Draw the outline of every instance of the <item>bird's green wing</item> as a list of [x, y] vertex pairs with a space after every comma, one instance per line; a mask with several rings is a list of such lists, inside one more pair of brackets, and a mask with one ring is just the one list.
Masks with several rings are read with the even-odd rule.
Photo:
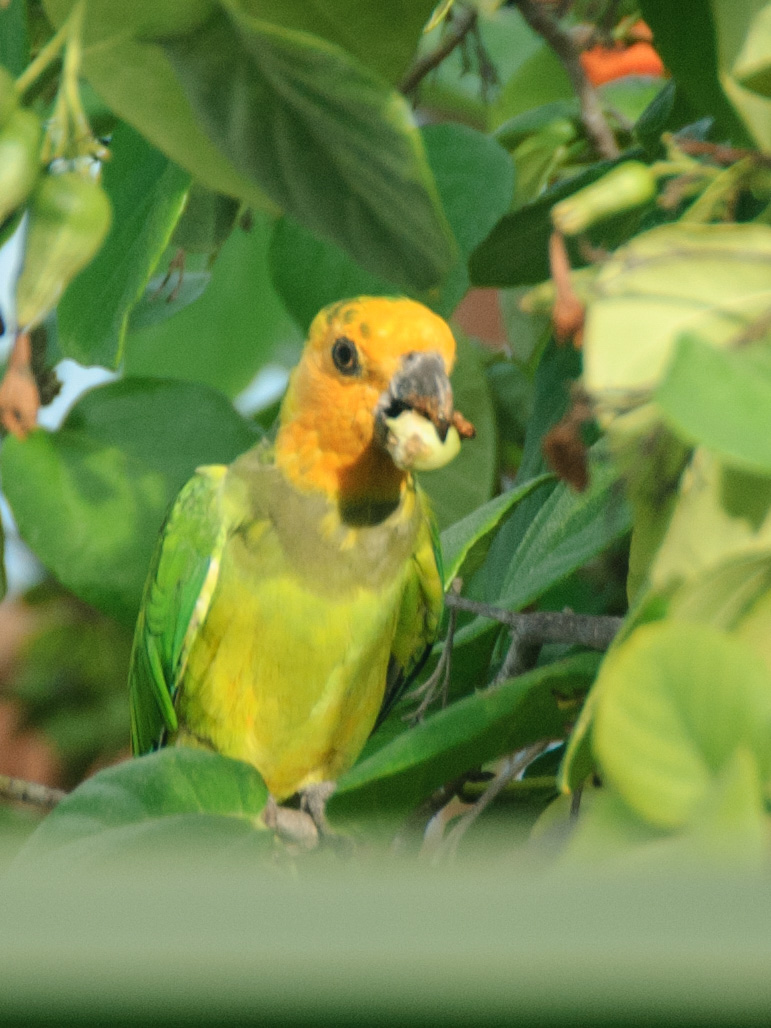
[[437, 526], [426, 494], [417, 486], [417, 496], [423, 515], [415, 549], [411, 558], [409, 572], [400, 608], [388, 671], [385, 695], [376, 727], [383, 721], [398, 700], [413, 682], [426, 662], [438, 632], [443, 609], [443, 577], [441, 547]]
[[143, 754], [162, 745], [165, 734], [176, 731], [177, 723], [174, 701], [191, 642], [206, 613], [218, 576], [220, 558], [227, 534], [227, 522], [222, 510], [221, 493], [227, 469], [224, 465], [201, 468], [181, 490], [164, 523], [151, 563], [135, 632], [129, 677], [132, 749], [135, 754]]

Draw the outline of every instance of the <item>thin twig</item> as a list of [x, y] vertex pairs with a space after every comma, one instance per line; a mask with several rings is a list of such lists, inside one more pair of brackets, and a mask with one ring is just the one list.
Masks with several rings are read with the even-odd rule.
[[[452, 607], [450, 611], [448, 629], [443, 649], [434, 672], [428, 677], [424, 683], [408, 694], [407, 699], [422, 699], [416, 710], [404, 716], [403, 720], [408, 721], [413, 725], [421, 721], [425, 712], [440, 692], [442, 696], [442, 707], [446, 705], [452, 665], [452, 653], [457, 620], [457, 608]], [[462, 586], [462, 580], [456, 577], [452, 583], [448, 595], [457, 596]]]
[[454, 857], [461, 839], [477, 819], [512, 779], [523, 773], [530, 763], [551, 745], [552, 740], [542, 740], [512, 754], [506, 758], [501, 768], [471, 809], [461, 817], [457, 824], [451, 829], [434, 855], [433, 863], [437, 863], [443, 859]]
[[722, 165], [730, 165], [746, 158], [752, 159], [756, 164], [766, 167], [771, 166], [771, 155], [750, 149], [737, 148], [705, 141], [686, 138], [679, 135], [675, 137], [675, 142], [678, 149], [689, 156], [700, 157], [707, 157]]
[[585, 615], [568, 612], [541, 611], [524, 613], [514, 612], [462, 597], [448, 594], [445, 601], [448, 607], [470, 612], [502, 623], [516, 631], [520, 642], [532, 645], [540, 645], [551, 643], [576, 644], [599, 650], [607, 649], [624, 621], [621, 617], [605, 615]]
[[400, 86], [401, 92], [407, 95], [413, 92], [424, 78], [435, 68], [445, 60], [475, 26], [478, 17], [476, 9], [470, 8], [461, 8], [451, 22], [444, 37], [434, 50], [424, 54], [418, 58], [404, 76]]
[[68, 794], [64, 791], [39, 784], [0, 774], [0, 799], [9, 800], [15, 802], [20, 802], [49, 809], [54, 807]]
[[530, 27], [544, 39], [558, 57], [570, 79], [578, 98], [582, 121], [587, 135], [599, 154], [606, 159], [616, 159], [620, 152], [613, 135], [605, 119], [598, 94], [587, 78], [580, 61], [580, 52], [570, 32], [562, 28], [542, 3], [537, 0], [517, 0], [517, 6]]

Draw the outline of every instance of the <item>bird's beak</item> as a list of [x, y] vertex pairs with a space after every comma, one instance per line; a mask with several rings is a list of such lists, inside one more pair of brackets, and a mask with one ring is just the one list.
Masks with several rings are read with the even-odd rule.
[[454, 410], [452, 390], [443, 360], [437, 352], [421, 351], [405, 355], [387, 390], [380, 397], [375, 414], [377, 437], [398, 467], [404, 470], [431, 470], [444, 466], [458, 454], [461, 437], [469, 438], [476, 434], [473, 426]]

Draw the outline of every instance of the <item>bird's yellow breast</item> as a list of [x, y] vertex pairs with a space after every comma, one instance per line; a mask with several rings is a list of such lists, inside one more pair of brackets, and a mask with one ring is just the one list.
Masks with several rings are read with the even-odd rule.
[[[382, 560], [380, 544], [367, 532], [346, 530], [333, 540], [315, 510], [304, 527], [294, 514], [294, 535], [276, 529], [277, 518], [269, 511], [257, 511], [227, 542], [208, 612], [191, 646], [177, 702], [180, 725], [178, 741], [201, 744], [256, 765], [273, 796], [280, 800], [316, 782], [335, 779], [353, 764], [372, 729], [382, 703], [390, 655], [411, 559]], [[414, 545], [414, 530], [404, 531], [405, 513], [410, 526], [415, 519], [411, 497], [404, 508], [382, 531], [396, 533], [401, 546]], [[307, 544], [311, 522], [317, 535], [311, 549]], [[361, 575], [354, 574], [357, 558], [362, 564]]]

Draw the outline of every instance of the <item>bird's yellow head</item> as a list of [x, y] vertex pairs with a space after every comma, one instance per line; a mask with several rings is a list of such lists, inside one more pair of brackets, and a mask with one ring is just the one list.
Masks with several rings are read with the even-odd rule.
[[473, 428], [454, 409], [449, 376], [455, 360], [455, 340], [446, 322], [419, 302], [404, 298], [361, 297], [328, 306], [314, 318], [300, 363], [293, 372], [281, 412], [281, 422], [276, 444], [276, 462], [296, 485], [340, 499], [362, 497], [389, 499], [398, 495], [410, 471], [440, 467], [458, 452], [461, 436], [473, 436]]

